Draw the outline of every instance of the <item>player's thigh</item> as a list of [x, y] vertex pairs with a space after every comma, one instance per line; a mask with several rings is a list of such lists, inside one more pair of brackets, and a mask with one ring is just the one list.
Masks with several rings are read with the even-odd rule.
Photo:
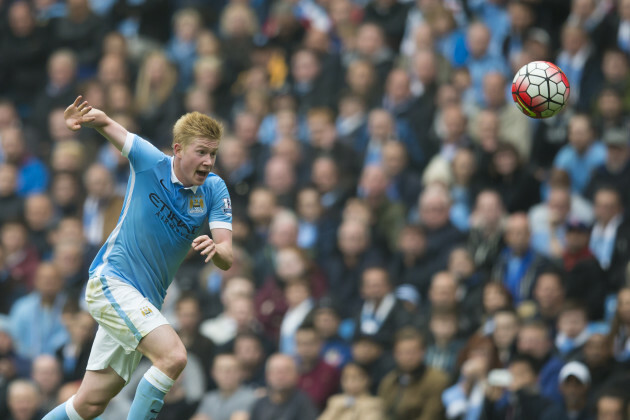
[[101, 405], [106, 404], [121, 391], [125, 384], [125, 380], [114, 371], [110, 366], [104, 369], [96, 371], [87, 370], [75, 398], [75, 407], [81, 407], [86, 404], [91, 406], [96, 405]]
[[178, 335], [170, 325], [161, 325], [150, 332], [142, 338], [136, 350], [140, 352], [155, 364], [165, 360], [166, 363], [181, 364], [185, 365], [186, 353], [186, 349]]

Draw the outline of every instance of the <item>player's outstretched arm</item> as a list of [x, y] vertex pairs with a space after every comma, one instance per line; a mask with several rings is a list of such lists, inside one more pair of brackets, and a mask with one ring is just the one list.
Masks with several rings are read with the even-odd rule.
[[89, 105], [87, 101], [82, 101], [82, 96], [78, 96], [72, 105], [68, 106], [64, 113], [64, 117], [68, 128], [73, 131], [77, 131], [82, 127], [94, 128], [119, 150], [122, 151], [128, 133], [127, 130], [115, 121], [108, 117], [106, 113]]

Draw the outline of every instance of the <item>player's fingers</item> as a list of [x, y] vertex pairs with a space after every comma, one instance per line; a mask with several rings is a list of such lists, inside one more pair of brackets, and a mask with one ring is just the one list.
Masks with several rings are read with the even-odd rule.
[[197, 250], [202, 249], [214, 244], [212, 240], [210, 239], [208, 239], [203, 242], [195, 246], [195, 250]]
[[86, 106], [88, 107], [83, 108], [80, 113], [81, 116], [83, 116], [85, 115], [92, 110], [92, 107], [90, 106]]
[[75, 100], [72, 105], [72, 106], [76, 106], [75, 107], [79, 105], [80, 101], [82, 100], [82, 96], [80, 94]]
[[205, 260], [205, 263], [208, 263], [212, 258], [215, 255], [216, 251], [215, 249], [214, 251], [209, 254]]
[[193, 245], [194, 245], [204, 240], [208, 239], [208, 237], [207, 235], [203, 235], [203, 236], [196, 237], [193, 241]]
[[214, 252], [216, 248], [214, 244], [211, 244], [208, 246], [202, 251], [201, 252], [202, 255], [205, 255], [211, 252]]

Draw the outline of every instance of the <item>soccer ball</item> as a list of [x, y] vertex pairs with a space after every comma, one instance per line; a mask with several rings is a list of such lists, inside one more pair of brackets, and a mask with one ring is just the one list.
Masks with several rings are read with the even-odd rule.
[[527, 64], [520, 69], [515, 76], [512, 83], [512, 97], [518, 108], [526, 115], [532, 118], [545, 118], [552, 117], [564, 108], [568, 102], [570, 91], [570, 87], [569, 82], [566, 76], [559, 67], [550, 62], [542, 61], [535, 61]]

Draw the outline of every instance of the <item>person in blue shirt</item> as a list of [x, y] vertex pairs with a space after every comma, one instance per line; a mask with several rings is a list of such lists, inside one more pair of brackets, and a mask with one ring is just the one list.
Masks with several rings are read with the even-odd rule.
[[[230, 198], [223, 180], [212, 173], [222, 133], [222, 126], [213, 119], [198, 112], [186, 114], [177, 121], [173, 129], [173, 157], [167, 156], [145, 140], [131, 133], [100, 110], [93, 108], [79, 96], [65, 111], [66, 124], [73, 131], [83, 127], [94, 128], [129, 159], [131, 172], [122, 211], [117, 225], [95, 258], [89, 270], [90, 277], [86, 290], [86, 300], [88, 309], [99, 325], [82, 384], [75, 395], [45, 416], [43, 420], [82, 420], [93, 419], [102, 413], [111, 399], [125, 386], [143, 354], [153, 363], [139, 384], [127, 418], [135, 420], [154, 420], [161, 410], [164, 397], [185, 367], [187, 360], [185, 347], [175, 331], [160, 312], [167, 289], [176, 271], [191, 247], [224, 271], [232, 265], [232, 211]], [[199, 234], [207, 217], [212, 236]]]

